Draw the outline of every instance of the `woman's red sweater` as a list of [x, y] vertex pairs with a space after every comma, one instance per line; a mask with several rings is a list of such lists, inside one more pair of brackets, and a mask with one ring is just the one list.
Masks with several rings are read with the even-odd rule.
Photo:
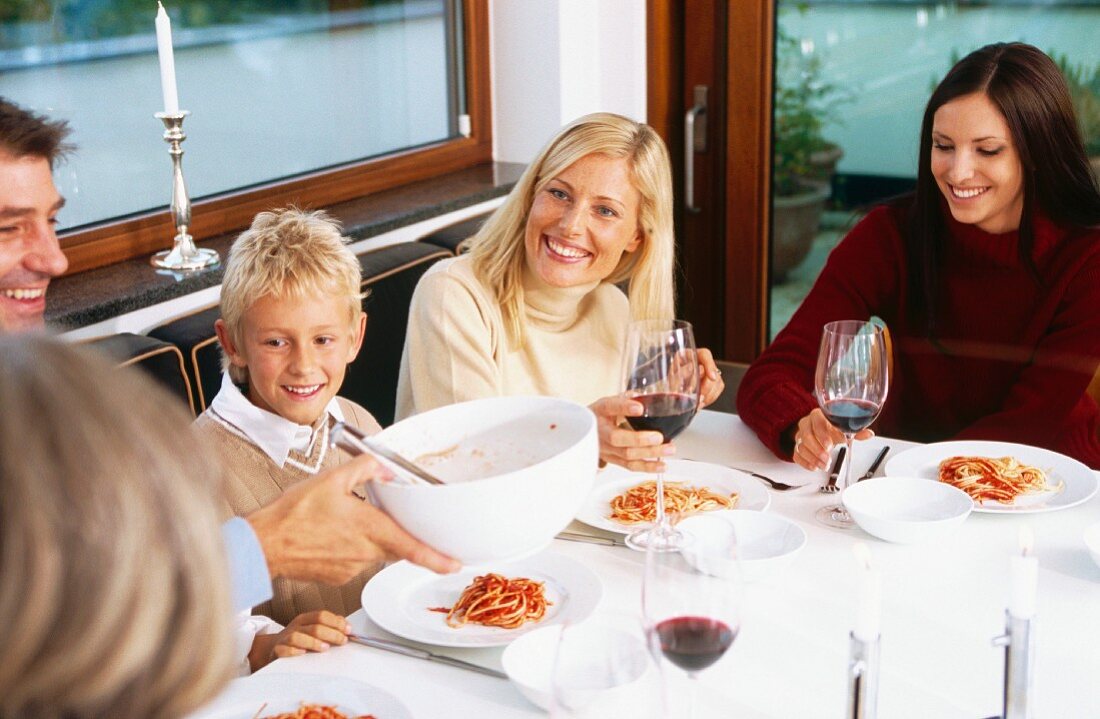
[[785, 460], [791, 456], [782, 435], [818, 405], [812, 395], [814, 370], [823, 324], [835, 320], [881, 317], [892, 331], [894, 362], [888, 398], [874, 427], [877, 433], [922, 442], [962, 439], [1002, 440], [1044, 447], [1074, 457], [1093, 468], [1100, 468], [1099, 409], [1085, 391], [1100, 364], [1100, 229], [1065, 228], [1041, 217], [1034, 220], [1034, 260], [1042, 281], [1038, 283], [1019, 255], [1017, 231], [995, 236], [947, 217], [948, 239], [941, 265], [941, 311], [935, 343], [908, 322], [907, 259], [898, 227], [905, 217], [900, 206], [873, 209], [834, 249], [813, 288], [791, 320], [747, 372], [738, 390], [738, 413], [770, 449]]

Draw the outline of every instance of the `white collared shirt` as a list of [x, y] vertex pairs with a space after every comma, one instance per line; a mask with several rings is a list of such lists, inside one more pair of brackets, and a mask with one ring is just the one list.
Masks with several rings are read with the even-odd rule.
[[[254, 405], [233, 382], [227, 373], [223, 373], [221, 388], [210, 405], [214, 418], [228, 425], [230, 429], [242, 434], [251, 442], [262, 450], [280, 468], [284, 467], [292, 449], [309, 455], [315, 437], [311, 426], [298, 424]], [[338, 421], [344, 421], [344, 416], [335, 397], [325, 406], [326, 413]]]

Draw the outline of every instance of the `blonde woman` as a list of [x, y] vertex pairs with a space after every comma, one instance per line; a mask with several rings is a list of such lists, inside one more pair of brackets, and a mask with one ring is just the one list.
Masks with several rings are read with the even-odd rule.
[[[630, 319], [670, 319], [674, 314], [672, 194], [668, 152], [653, 128], [618, 115], [601, 113], [582, 117], [561, 130], [530, 165], [506, 200], [469, 242], [469, 254], [436, 264], [419, 282], [413, 298], [398, 387], [397, 416], [402, 417], [447, 404], [487, 396], [530, 394], [558, 396], [590, 406], [600, 420], [601, 459], [639, 470], [654, 471], [673, 450], [657, 432], [635, 432], [620, 425], [623, 417], [642, 414], [642, 406], [621, 396], [621, 352]], [[720, 375], [708, 351], [701, 350], [703, 406], [715, 400], [723, 389]]]
[[0, 718], [180, 718], [210, 698], [231, 675], [230, 592], [217, 511], [220, 474], [188, 440], [187, 418], [161, 390], [132, 370], [117, 370], [104, 361], [43, 336], [0, 337], [0, 571]]

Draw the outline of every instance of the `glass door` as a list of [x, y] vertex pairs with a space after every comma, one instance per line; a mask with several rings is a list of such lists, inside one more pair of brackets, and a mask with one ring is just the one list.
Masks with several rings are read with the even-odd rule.
[[828, 255], [847, 230], [875, 203], [910, 190], [915, 183], [921, 115], [932, 88], [956, 61], [978, 47], [998, 41], [1025, 41], [1047, 52], [1059, 62], [1071, 83], [1090, 154], [1100, 157], [1100, 43], [1095, 42], [1100, 26], [1100, 5], [996, 0], [980, 4], [846, 1], [814, 2], [779, 0], [776, 15], [771, 265], [769, 275], [769, 339], [782, 329], [810, 289]]

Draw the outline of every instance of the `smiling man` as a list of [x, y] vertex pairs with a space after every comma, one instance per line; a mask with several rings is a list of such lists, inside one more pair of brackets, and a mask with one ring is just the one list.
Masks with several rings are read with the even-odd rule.
[[55, 229], [57, 215], [64, 202], [53, 183], [52, 170], [57, 161], [73, 148], [65, 140], [70, 131], [66, 121], [52, 121], [32, 113], [0, 97], [0, 331], [9, 332], [42, 327], [48, 284], [65, 271], [69, 263], [60, 249]]

